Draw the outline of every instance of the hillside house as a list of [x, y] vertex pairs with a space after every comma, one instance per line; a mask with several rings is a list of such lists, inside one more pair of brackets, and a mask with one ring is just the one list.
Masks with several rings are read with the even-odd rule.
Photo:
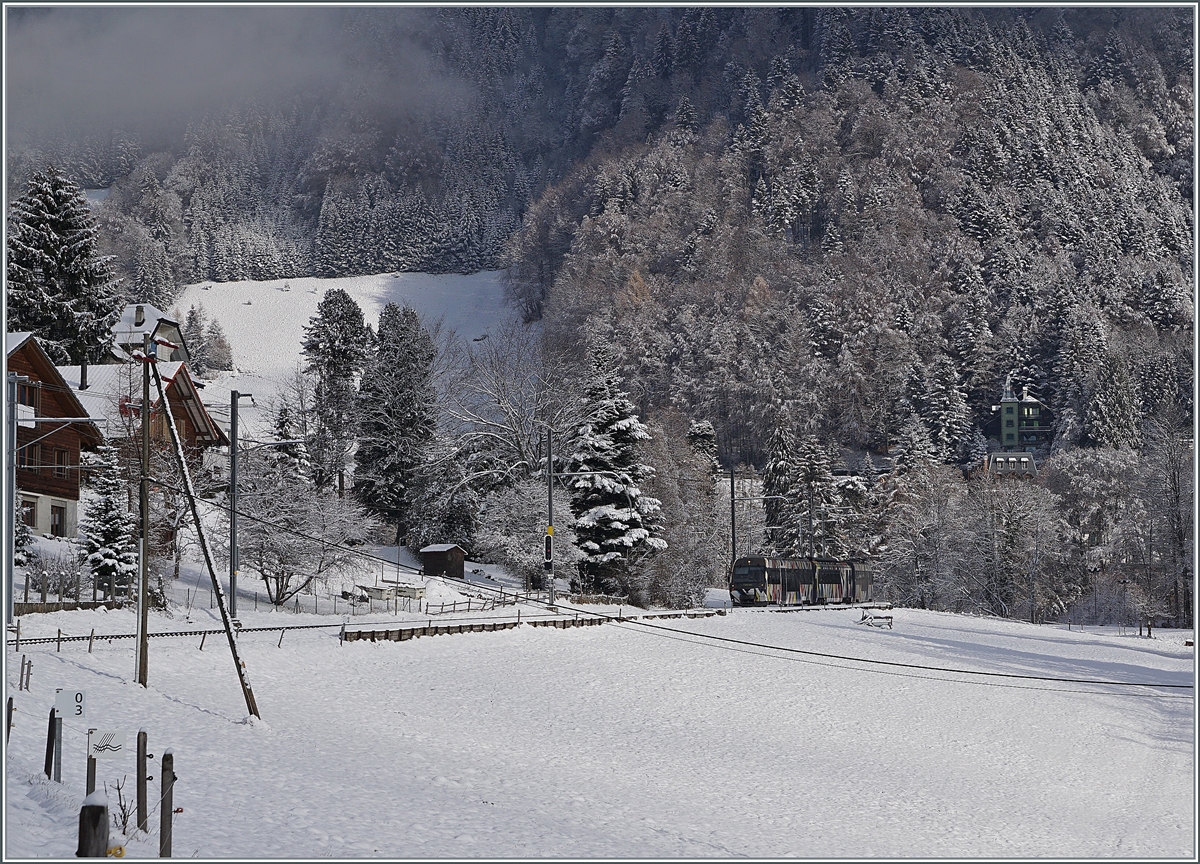
[[1032, 452], [1028, 451], [1005, 452], [989, 453], [984, 459], [983, 468], [988, 477], [1007, 477], [1028, 478], [1036, 476], [1038, 469]]
[[984, 427], [984, 433], [987, 438], [998, 443], [1003, 451], [1035, 450], [1049, 447], [1053, 439], [1053, 418], [1048, 406], [1030, 394], [1028, 386], [1023, 387], [1021, 396], [1017, 397], [1013, 391], [1010, 378], [1006, 383], [999, 405], [992, 406], [993, 416]]
[[7, 369], [29, 380], [17, 382], [18, 414], [16, 470], [17, 506], [21, 517], [34, 533], [59, 537], [75, 537], [78, 527], [80, 488], [80, 450], [102, 444], [102, 434], [93, 421], [51, 423], [50, 418], [79, 418], [91, 416], [31, 333], [7, 333], [6, 338]]

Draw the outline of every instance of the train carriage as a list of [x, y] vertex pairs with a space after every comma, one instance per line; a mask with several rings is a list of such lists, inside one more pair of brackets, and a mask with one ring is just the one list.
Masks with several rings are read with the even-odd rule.
[[785, 559], [762, 556], [737, 558], [730, 571], [729, 588], [733, 605], [799, 605], [866, 602], [871, 598], [872, 572], [868, 561], [860, 559], [837, 560], [814, 558]]

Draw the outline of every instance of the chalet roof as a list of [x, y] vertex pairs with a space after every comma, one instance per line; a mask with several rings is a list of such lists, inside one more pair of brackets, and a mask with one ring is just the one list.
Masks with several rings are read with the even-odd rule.
[[[83, 417], [94, 417], [87, 407], [78, 399], [78, 395], [62, 377], [60, 373], [31, 332], [6, 333], [6, 357], [12, 356], [16, 352], [26, 347], [31, 352], [30, 363], [37, 371], [43, 385], [55, 388], [61, 392], [66, 403], [67, 414], [58, 416]], [[82, 440], [100, 444], [102, 431], [93, 423], [75, 423]]]
[[13, 333], [6, 333], [6, 356], [10, 355], [24, 344], [25, 341], [32, 337], [32, 332], [17, 332]]
[[[137, 408], [141, 395], [141, 368], [139, 364], [120, 364], [88, 365], [88, 388], [80, 391], [81, 379], [79, 366], [57, 367], [65, 382], [84, 406], [87, 415], [93, 418], [106, 437], [125, 437], [133, 433], [138, 423]], [[178, 399], [198, 428], [205, 429], [215, 445], [228, 445], [228, 438], [222, 429], [215, 423], [204, 408], [184, 362], [180, 361], [158, 361], [157, 367], [165, 388], [176, 385], [169, 395], [173, 403]], [[151, 384], [152, 407], [158, 407], [157, 388]]]
[[458, 544], [450, 543], [444, 544], [432, 544], [418, 550], [422, 553], [431, 552], [445, 552], [457, 548], [466, 553]]
[[[112, 332], [115, 340], [119, 344], [133, 344], [142, 342], [142, 333], [151, 332], [158, 326], [160, 320], [165, 320], [172, 324], [179, 324], [156, 307], [148, 303], [137, 303], [125, 306], [119, 318], [112, 328]], [[144, 319], [141, 325], [135, 324], [138, 308], [142, 308]]]

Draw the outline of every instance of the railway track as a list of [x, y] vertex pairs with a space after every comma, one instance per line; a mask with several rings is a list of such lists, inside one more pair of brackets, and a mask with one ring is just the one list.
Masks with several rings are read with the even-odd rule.
[[[238, 627], [236, 633], [269, 632], [338, 628], [345, 628], [342, 637], [345, 641], [404, 641], [424, 635], [438, 635], [471, 632], [492, 632], [496, 630], [511, 629], [526, 624], [533, 626], [564, 628], [596, 625], [614, 621], [656, 618], [701, 618], [723, 613], [708, 611], [682, 611], [665, 613], [645, 613], [639, 616], [577, 615], [571, 618], [558, 615], [493, 618], [465, 618], [436, 623], [430, 617], [425, 624], [414, 623], [386, 626], [357, 625], [352, 630], [343, 622], [323, 624], [288, 625], [268, 627]], [[11, 638], [6, 641], [8, 645], [39, 645], [86, 641], [107, 641], [137, 638], [135, 633], [121, 634], [67, 635], [47, 637]], [[188, 637], [224, 634], [223, 628], [147, 633], [148, 638]]]

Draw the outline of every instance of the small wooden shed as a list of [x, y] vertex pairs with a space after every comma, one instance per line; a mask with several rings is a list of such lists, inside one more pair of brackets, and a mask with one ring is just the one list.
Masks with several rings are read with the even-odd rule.
[[423, 547], [420, 551], [425, 574], [431, 576], [443, 576], [459, 579], [464, 579], [465, 550], [456, 544], [433, 544]]

